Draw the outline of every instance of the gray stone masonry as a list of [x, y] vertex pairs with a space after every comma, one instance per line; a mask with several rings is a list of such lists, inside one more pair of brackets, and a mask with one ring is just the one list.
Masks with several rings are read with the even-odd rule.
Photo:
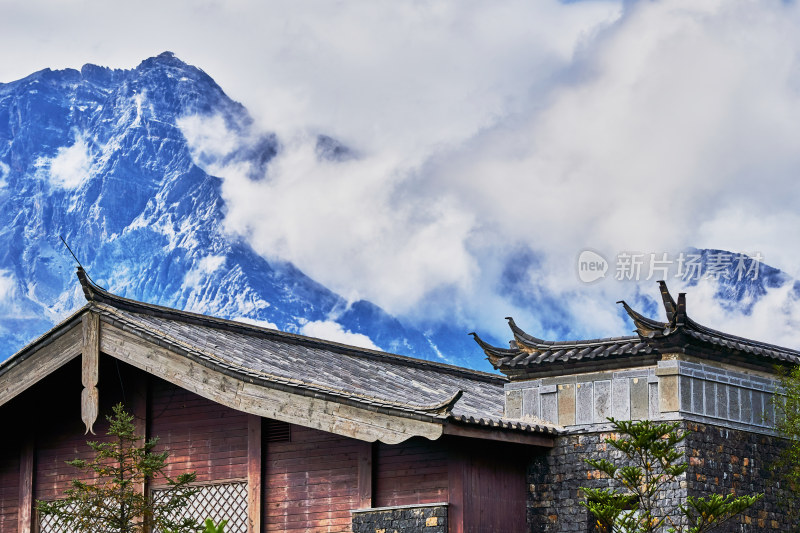
[[778, 503], [785, 495], [781, 493], [781, 480], [772, 471], [772, 466], [787, 443], [778, 437], [690, 422], [685, 425], [690, 432], [686, 440], [689, 468], [687, 472], [688, 494], [697, 497], [714, 492], [726, 494], [733, 492], [739, 495], [759, 493], [765, 493], [764, 498], [753, 506], [748, 512], [725, 527], [720, 528], [719, 532], [781, 532], [793, 530], [790, 520]]
[[448, 533], [447, 504], [434, 504], [366, 509], [352, 511], [352, 533]]
[[[733, 492], [739, 495], [765, 493], [764, 498], [744, 514], [717, 529], [715, 533], [746, 533], [791, 531], [789, 520], [779, 505], [781, 484], [772, 473], [770, 468], [786, 442], [778, 437], [684, 420], [679, 429], [690, 431], [681, 448], [689, 468], [685, 474], [661, 495], [661, 509], [677, 518], [677, 505], [685, 502], [687, 496], [701, 497], [714, 493], [727, 494]], [[584, 500], [579, 487], [585, 486], [595, 488], [616, 486], [583, 461], [587, 458], [607, 458], [618, 461], [618, 452], [602, 441], [613, 434], [597, 432], [580, 432], [557, 437], [555, 448], [533, 459], [528, 470], [528, 523], [530, 533], [590, 532], [592, 520], [587, 510], [578, 503]]]
[[[616, 486], [609, 480], [603, 478], [599, 472], [585, 463], [584, 458], [606, 458], [618, 460], [621, 454], [603, 442], [612, 433], [584, 433], [563, 436], [556, 439], [556, 446], [545, 454], [536, 457], [529, 466], [528, 475], [528, 488], [529, 492], [528, 511], [529, 531], [533, 533], [578, 532], [585, 533], [590, 532], [593, 521], [588, 510], [578, 503], [585, 500], [579, 487], [602, 488]], [[675, 482], [663, 495], [665, 505], [672, 509], [686, 498], [686, 482]]]

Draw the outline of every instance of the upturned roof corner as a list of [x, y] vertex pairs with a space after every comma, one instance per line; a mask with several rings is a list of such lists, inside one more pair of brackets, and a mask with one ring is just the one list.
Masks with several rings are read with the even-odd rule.
[[584, 369], [588, 372], [594, 368], [622, 368], [653, 363], [667, 354], [682, 353], [702, 358], [719, 360], [752, 368], [771, 369], [776, 362], [800, 365], [800, 351], [735, 336], [700, 325], [687, 315], [686, 293], [679, 293], [676, 302], [664, 281], [660, 280], [658, 285], [666, 317], [666, 323], [645, 316], [635, 310], [623, 300], [619, 301], [635, 326], [635, 336], [614, 337], [588, 340], [548, 341], [531, 336], [521, 329], [512, 318], [507, 317], [513, 338], [510, 349], [498, 348], [488, 344], [474, 334], [476, 341], [486, 354], [492, 365], [512, 379], [527, 379], [532, 375], [567, 373]]

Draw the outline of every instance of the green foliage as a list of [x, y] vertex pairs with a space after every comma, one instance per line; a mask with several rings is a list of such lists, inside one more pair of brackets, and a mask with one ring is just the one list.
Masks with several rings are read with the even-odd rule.
[[732, 493], [725, 496], [714, 494], [703, 498], [687, 497], [687, 505], [680, 505], [681, 512], [687, 518], [690, 525], [686, 530], [687, 533], [703, 533], [710, 531], [751, 506], [761, 498], [763, 494], [735, 497]]
[[222, 520], [219, 525], [215, 525], [214, 521], [208, 517], [205, 522], [205, 526], [202, 533], [224, 533], [224, 528], [227, 523], [227, 520]]
[[[196, 533], [198, 525], [194, 519], [173, 519], [187, 504], [189, 499], [196, 491], [189, 486], [195, 479], [195, 473], [183, 474], [173, 480], [164, 474], [168, 452], [156, 453], [152, 451], [158, 442], [157, 438], [142, 443], [142, 437], [136, 434], [132, 416], [126, 412], [122, 404], [113, 407], [113, 415], [108, 417], [110, 424], [108, 435], [114, 437], [107, 442], [86, 442], [95, 454], [91, 461], [76, 459], [67, 463], [94, 476], [92, 483], [76, 479], [72, 481], [72, 487], [65, 492], [66, 498], [50, 502], [37, 501], [37, 510], [43, 515], [56, 515], [61, 526], [75, 533], [93, 533], [105, 531], [124, 533], [142, 533], [147, 525], [175, 533]], [[161, 476], [168, 486], [155, 498], [140, 491], [143, 483], [152, 479]]]
[[747, 508], [760, 499], [762, 495], [736, 497], [732, 495], [697, 498], [689, 497], [686, 505], [679, 505], [678, 510], [684, 519], [676, 523], [671, 517], [673, 509], [658, 508], [663, 491], [688, 470], [688, 464], [680, 461], [683, 455], [679, 447], [688, 434], [678, 432], [679, 423], [659, 423], [648, 420], [638, 421], [620, 421], [609, 418], [620, 438], [606, 438], [605, 443], [622, 453], [624, 458], [619, 465], [607, 459], [585, 459], [586, 463], [617, 483], [618, 487], [598, 489], [581, 487], [587, 501], [581, 502], [595, 517], [598, 530], [610, 533], [653, 533], [665, 530], [681, 533], [706, 533]]
[[774, 396], [773, 400], [776, 416], [776, 428], [779, 434], [787, 440], [787, 446], [783, 449], [779, 458], [772, 466], [773, 474], [779, 481], [778, 485], [779, 504], [792, 526], [791, 530], [796, 532], [800, 531], [800, 367], [795, 366], [790, 369], [779, 367], [783, 394]]

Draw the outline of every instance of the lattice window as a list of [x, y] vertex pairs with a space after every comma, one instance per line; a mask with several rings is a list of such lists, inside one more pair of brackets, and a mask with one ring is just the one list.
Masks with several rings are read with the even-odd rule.
[[[71, 533], [67, 526], [61, 525], [57, 516], [53, 515], [47, 515], [45, 516], [39, 515], [39, 533]], [[97, 533], [115, 533], [110, 530], [106, 530], [101, 528], [96, 528]], [[67, 510], [73, 510], [76, 506], [70, 505]]]
[[[200, 523], [204, 522], [206, 518], [211, 518], [217, 523], [222, 520], [227, 520], [228, 522], [225, 528], [226, 533], [247, 533], [248, 515], [247, 483], [243, 481], [221, 483], [197, 486], [198, 491], [191, 499], [188, 504], [176, 518], [193, 517]], [[152, 493], [155, 498], [159, 497], [159, 489], [153, 489]]]
[[[225, 528], [226, 533], [247, 533], [248, 514], [247, 483], [243, 481], [235, 481], [198, 486], [198, 492], [190, 499], [189, 503], [176, 518], [193, 517], [200, 523], [204, 522], [206, 518], [211, 518], [217, 523], [222, 520], [229, 520]], [[71, 533], [66, 527], [59, 524], [56, 515], [39, 516], [39, 533]], [[159, 498], [159, 489], [152, 489], [153, 498]], [[115, 533], [98, 529], [95, 533]]]

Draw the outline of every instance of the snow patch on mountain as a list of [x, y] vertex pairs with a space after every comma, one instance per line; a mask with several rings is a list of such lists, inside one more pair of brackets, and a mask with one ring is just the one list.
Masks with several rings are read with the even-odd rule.
[[77, 135], [74, 144], [59, 148], [54, 158], [44, 160], [39, 164], [44, 167], [49, 167], [50, 182], [53, 186], [64, 189], [73, 189], [77, 188], [89, 179], [92, 166], [92, 158], [87, 141], [84, 135]]
[[16, 290], [17, 284], [16, 280], [11, 272], [3, 268], [0, 272], [0, 308], [6, 308], [13, 300], [16, 296], [17, 288]]
[[224, 266], [226, 262], [226, 256], [222, 255], [213, 255], [204, 257], [197, 262], [193, 268], [184, 275], [183, 289], [197, 289], [201, 288], [202, 282], [206, 280], [208, 276], [212, 274]]
[[332, 321], [314, 321], [306, 324], [300, 329], [300, 333], [307, 336], [325, 339], [336, 342], [376, 350], [381, 349], [366, 335], [345, 330], [340, 324]]
[[7, 178], [9, 174], [10, 168], [6, 163], [0, 161], [0, 190], [6, 188], [7, 184]]

